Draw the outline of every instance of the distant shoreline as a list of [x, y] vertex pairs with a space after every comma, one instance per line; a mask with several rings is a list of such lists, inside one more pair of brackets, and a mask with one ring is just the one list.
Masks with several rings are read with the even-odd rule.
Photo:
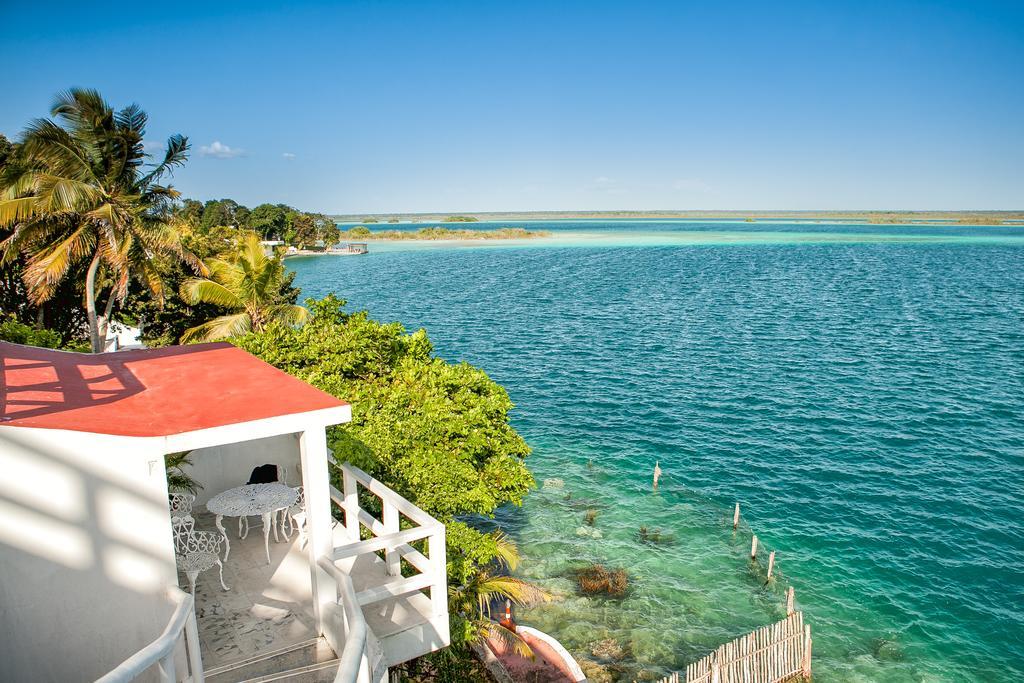
[[[460, 212], [461, 215], [485, 222], [504, 221], [589, 220], [690, 219], [755, 221], [760, 220], [781, 220], [812, 221], [817, 220], [862, 222], [870, 224], [904, 224], [940, 222], [980, 225], [999, 225], [1008, 221], [1024, 223], [1024, 210], [976, 211], [667, 211], [538, 211], [516, 212]], [[442, 223], [451, 213], [384, 213], [380, 214], [339, 214], [329, 216], [340, 223], [358, 223], [380, 229], [396, 223]]]

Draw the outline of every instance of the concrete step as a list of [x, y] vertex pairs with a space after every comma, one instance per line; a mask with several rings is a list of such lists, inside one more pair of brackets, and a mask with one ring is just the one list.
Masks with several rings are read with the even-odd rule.
[[283, 672], [246, 680], [244, 683], [268, 683], [272, 682], [293, 683], [333, 683], [336, 678], [339, 663], [337, 659], [326, 662], [297, 668]]
[[205, 678], [210, 683], [260, 683], [279, 680], [292, 682], [303, 681], [316, 682], [323, 681], [333, 681], [338, 662], [336, 655], [323, 638], [316, 638], [273, 651], [262, 652], [249, 658], [220, 667], [215, 667], [205, 672]]

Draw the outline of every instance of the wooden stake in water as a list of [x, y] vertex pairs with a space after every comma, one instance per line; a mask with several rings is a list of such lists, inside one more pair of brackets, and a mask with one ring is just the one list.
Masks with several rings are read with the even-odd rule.
[[662, 473], [662, 471], [659, 465], [659, 461], [657, 461], [653, 472], [653, 486], [654, 490], [657, 490], [658, 484], [659, 479]]
[[758, 539], [755, 533], [752, 538], [751, 555], [751, 559], [755, 559], [757, 555], [758, 543]]
[[739, 521], [740, 517], [740, 504], [737, 502], [735, 505], [733, 520], [733, 526], [734, 530], [738, 528]]
[[767, 573], [767, 579], [770, 580], [772, 576], [774, 566], [776, 550], [771, 550], [769, 557]]
[[812, 642], [810, 625], [805, 625], [804, 646], [803, 676], [808, 679], [811, 675], [811, 662]]
[[787, 616], [794, 614], [794, 605], [795, 593], [794, 589], [791, 585], [788, 589], [787, 594], [786, 612]]

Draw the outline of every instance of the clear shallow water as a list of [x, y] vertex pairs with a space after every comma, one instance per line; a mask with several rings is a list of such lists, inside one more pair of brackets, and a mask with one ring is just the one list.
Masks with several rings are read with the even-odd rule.
[[[529, 463], [539, 482], [559, 478], [531, 495], [524, 509], [503, 510], [497, 521], [516, 536], [526, 557], [524, 573], [567, 597], [522, 616], [585, 656], [597, 640], [612, 637], [629, 650], [624, 677], [681, 667], [720, 643], [784, 615], [784, 588], [792, 584], [815, 634], [815, 677], [828, 681], [1017, 680], [1024, 670], [1024, 227], [736, 225], [653, 222], [587, 223], [528, 224], [557, 232], [557, 239], [510, 245], [372, 244], [369, 257], [289, 259], [306, 295], [334, 292], [379, 318], [427, 328], [441, 356], [482, 366], [509, 390], [517, 405], [514, 422], [535, 449]], [[575, 597], [570, 570], [585, 560], [626, 567], [635, 581], [626, 600], [607, 601]], [[749, 564], [750, 528], [731, 532], [731, 504], [738, 499], [761, 541], [778, 551], [779, 580], [764, 586], [764, 567]], [[649, 489], [655, 459], [665, 471], [658, 495]], [[643, 542], [638, 527], [661, 530], [665, 543]], [[593, 528], [583, 522], [587, 508], [599, 511]]]

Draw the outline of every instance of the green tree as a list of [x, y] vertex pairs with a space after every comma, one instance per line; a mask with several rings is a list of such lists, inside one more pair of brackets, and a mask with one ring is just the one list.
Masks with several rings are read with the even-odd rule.
[[[242, 229], [248, 229], [249, 210], [245, 207], [230, 199], [209, 200], [203, 206], [199, 223], [199, 227], [205, 230], [210, 230], [218, 226], [231, 226]], [[190, 213], [195, 212], [194, 206], [195, 202], [186, 199], [184, 210]]]
[[501, 531], [485, 535], [492, 548], [492, 559], [482, 564], [475, 565], [462, 582], [449, 584], [449, 610], [454, 617], [453, 639], [458, 643], [472, 644], [491, 637], [504, 640], [523, 656], [532, 657], [533, 653], [527, 644], [513, 632], [500, 627], [492, 620], [491, 605], [508, 600], [517, 605], [529, 605], [552, 600], [551, 595], [543, 589], [525, 580], [509, 575], [505, 571], [514, 571], [519, 563], [520, 557], [517, 546]]
[[434, 356], [431, 344], [423, 329], [408, 335], [399, 323], [384, 324], [370, 319], [365, 311], [346, 314], [342, 300], [329, 296], [319, 301], [307, 300], [312, 316], [301, 329], [273, 323], [262, 332], [240, 336], [232, 342], [284, 371], [351, 403], [354, 416], [349, 424], [329, 429], [327, 441], [337, 460], [355, 464], [446, 524], [453, 643], [464, 645], [477, 639], [489, 629], [485, 610], [491, 599], [507, 598], [521, 603], [545, 598], [542, 591], [504, 573], [515, 568], [514, 549], [503, 535], [483, 533], [462, 520], [469, 515], [491, 516], [500, 505], [521, 503], [534, 482], [524, 462], [530, 448], [508, 421], [513, 405], [506, 391], [479, 369], [464, 363], [452, 364]]
[[234, 311], [187, 330], [182, 337], [181, 342], [209, 341], [241, 335], [251, 331], [260, 332], [273, 321], [292, 326], [304, 323], [310, 314], [304, 307], [281, 301], [281, 289], [286, 276], [281, 258], [276, 254], [267, 254], [257, 234], [248, 232], [241, 237], [232, 251], [223, 256], [210, 259], [205, 262], [210, 278], [189, 278], [181, 285], [180, 294], [185, 302], [192, 305], [205, 303]]
[[531, 449], [510, 424], [508, 415], [513, 405], [506, 391], [479, 369], [465, 363], [451, 364], [435, 356], [423, 329], [408, 335], [399, 323], [385, 324], [369, 319], [366, 312], [344, 313], [344, 302], [330, 295], [321, 301], [308, 300], [312, 316], [302, 328], [271, 324], [263, 332], [244, 335], [233, 342], [267, 362], [354, 405], [352, 423], [329, 431], [329, 442], [337, 458], [355, 463], [448, 525], [451, 579], [462, 584], [476, 567], [488, 563], [498, 555], [498, 547], [456, 517], [468, 514], [491, 515], [501, 504], [520, 504], [534, 482], [523, 461]]
[[338, 226], [334, 220], [322, 214], [315, 214], [314, 219], [316, 226], [317, 233], [322, 240], [328, 245], [336, 244], [341, 239], [341, 232]]
[[58, 348], [61, 344], [60, 335], [53, 331], [45, 329], [37, 329], [20, 322], [12, 315], [0, 318], [0, 340], [19, 344], [49, 348]]
[[317, 226], [312, 215], [309, 214], [297, 213], [291, 221], [291, 233], [288, 240], [300, 247], [311, 245], [320, 238], [317, 230]]
[[14, 150], [14, 145], [9, 141], [7, 137], [0, 133], [0, 170], [4, 167], [7, 158], [11, 155]]
[[52, 299], [61, 284], [82, 263], [86, 263], [84, 296], [91, 348], [95, 353], [103, 350], [104, 342], [97, 304], [101, 281], [110, 283], [105, 319], [109, 319], [115, 300], [124, 300], [133, 275], [146, 285], [156, 300], [163, 299], [163, 285], [153, 264], [155, 256], [170, 255], [201, 269], [201, 263], [183, 249], [170, 220], [170, 206], [179, 193], [158, 181], [188, 159], [188, 139], [180, 135], [170, 136], [163, 157], [151, 168], [143, 168], [148, 158], [142, 145], [148, 116], [134, 103], [117, 112], [94, 90], [74, 89], [58, 95], [50, 113], [55, 119], [38, 119], [27, 125], [16, 153], [7, 160], [0, 175], [0, 228], [11, 232], [0, 245], [3, 263], [24, 258], [23, 280], [30, 298], [36, 304]]
[[258, 233], [262, 239], [284, 239], [289, 227], [288, 213], [293, 210], [285, 205], [264, 203], [252, 209], [248, 218], [249, 228]]

